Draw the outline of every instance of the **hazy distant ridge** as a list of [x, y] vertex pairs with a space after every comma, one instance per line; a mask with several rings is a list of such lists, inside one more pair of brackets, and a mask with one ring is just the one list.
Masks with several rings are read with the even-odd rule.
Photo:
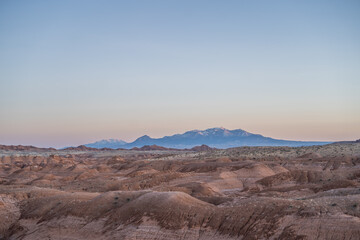
[[211, 128], [204, 130], [196, 130], [188, 131], [182, 134], [177, 134], [160, 138], [152, 138], [146, 135], [143, 136], [130, 143], [120, 140], [113, 139], [107, 140], [102, 140], [94, 143], [86, 144], [84, 145], [88, 147], [99, 148], [114, 148], [112, 149], [122, 148], [129, 149], [135, 147], [142, 147], [146, 145], [156, 145], [171, 148], [177, 148], [181, 149], [188, 148], [204, 144], [216, 148], [226, 148], [242, 146], [298, 146], [321, 145], [327, 144], [331, 142], [303, 141], [294, 141], [274, 139], [269, 137], [265, 137], [259, 134], [253, 134], [243, 130], [242, 129], [230, 130], [223, 128]]
[[109, 139], [107, 140], [101, 140], [93, 143], [85, 144], [85, 146], [95, 148], [111, 148], [116, 149], [125, 144], [127, 144], [127, 142], [121, 140], [115, 139]]

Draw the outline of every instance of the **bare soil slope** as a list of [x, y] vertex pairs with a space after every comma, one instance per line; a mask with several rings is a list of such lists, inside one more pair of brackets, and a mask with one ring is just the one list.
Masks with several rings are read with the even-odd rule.
[[339, 143], [322, 146], [293, 148], [285, 147], [246, 147], [221, 150], [207, 148], [183, 151], [157, 148], [129, 150], [89, 150], [85, 148], [60, 150], [48, 149], [39, 149], [19, 146], [0, 149], [0, 239], [269, 239], [360, 239], [360, 143]]

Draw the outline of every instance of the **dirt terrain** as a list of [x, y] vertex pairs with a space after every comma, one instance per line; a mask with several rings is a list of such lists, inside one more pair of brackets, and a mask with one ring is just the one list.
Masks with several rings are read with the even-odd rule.
[[97, 150], [85, 148], [71, 148], [63, 150], [47, 149], [39, 149], [32, 147], [0, 146], [0, 239], [171, 239], [360, 239], [360, 143], [338, 143], [320, 146], [292, 148], [288, 147], [244, 147], [221, 150], [208, 148], [204, 146], [188, 150], [170, 150], [153, 146], [131, 150]]

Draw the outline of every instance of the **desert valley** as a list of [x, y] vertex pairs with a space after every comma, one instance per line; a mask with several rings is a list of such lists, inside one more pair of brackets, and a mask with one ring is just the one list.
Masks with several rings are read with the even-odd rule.
[[0, 239], [171, 239], [360, 239], [360, 142], [345, 142], [318, 146], [292, 147], [241, 147], [225, 149], [215, 149], [204, 145], [186, 150], [169, 149], [154, 145], [130, 150], [98, 149], [81, 146], [61, 150], [19, 146], [0, 146]]

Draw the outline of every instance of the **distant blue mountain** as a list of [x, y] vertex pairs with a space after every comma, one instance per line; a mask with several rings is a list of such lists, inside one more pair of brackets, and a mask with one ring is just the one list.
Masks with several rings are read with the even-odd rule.
[[121, 147], [123, 145], [128, 143], [126, 142], [121, 140], [113, 139], [107, 139], [109, 140], [104, 140], [98, 141], [93, 143], [85, 144], [86, 147], [99, 148], [111, 148], [116, 149]]
[[299, 146], [322, 145], [327, 144], [332, 142], [302, 141], [294, 141], [274, 139], [269, 137], [265, 137], [259, 134], [254, 134], [240, 129], [230, 130], [223, 128], [211, 128], [204, 130], [194, 130], [186, 132], [182, 134], [177, 134], [160, 138], [152, 138], [146, 135], [143, 136], [130, 143], [127, 143], [121, 140], [104, 140], [89, 144], [84, 145], [88, 147], [99, 148], [114, 148], [112, 149], [121, 148], [130, 149], [134, 147], [142, 147], [146, 145], [156, 145], [171, 148], [177, 148], [179, 149], [190, 148], [204, 144], [216, 148], [226, 148], [244, 146]]

